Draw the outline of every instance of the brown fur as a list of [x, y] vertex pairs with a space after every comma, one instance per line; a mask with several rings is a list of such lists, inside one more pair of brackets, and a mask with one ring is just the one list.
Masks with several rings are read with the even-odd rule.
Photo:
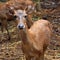
[[25, 23], [26, 28], [23, 30], [24, 29], [20, 30], [20, 34], [22, 41], [22, 49], [26, 57], [26, 60], [31, 60], [32, 57], [34, 59], [32, 60], [36, 59], [34, 60], [44, 60], [44, 53], [46, 50], [48, 45], [49, 45], [51, 37], [52, 31], [51, 25], [49, 21], [44, 20], [40, 19], [42, 20], [39, 20], [35, 22], [34, 23], [31, 27], [32, 28], [28, 29], [26, 24]]
[[[27, 60], [32, 60], [30, 59], [35, 60], [44, 60], [44, 53], [46, 50], [48, 45], [49, 45], [52, 34], [52, 27], [49, 21], [45, 20], [42, 19], [35, 22], [33, 24], [30, 28], [28, 28], [28, 24], [27, 23], [31, 24], [30, 23], [32, 22], [27, 22], [29, 21], [25, 19], [27, 18], [23, 16], [27, 16], [26, 13], [26, 11], [24, 10], [18, 10], [16, 11], [15, 12], [16, 16], [18, 16], [16, 20], [17, 22], [17, 26], [20, 30], [20, 34], [22, 42], [22, 49], [25, 55], [26, 59]], [[20, 14], [22, 15], [19, 15]]]

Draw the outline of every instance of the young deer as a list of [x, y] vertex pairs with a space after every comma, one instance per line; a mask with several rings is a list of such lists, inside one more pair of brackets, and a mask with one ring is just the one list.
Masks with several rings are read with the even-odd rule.
[[8, 37], [9, 40], [10, 38], [9, 32], [7, 26], [7, 21], [9, 20], [13, 20], [14, 18], [12, 14], [13, 14], [12, 11], [13, 10], [7, 9], [7, 7], [5, 3], [4, 2], [1, 6], [0, 4], [0, 19], [1, 29], [3, 33], [4, 27], [7, 31]]
[[29, 23], [26, 18], [27, 15], [25, 10], [17, 10], [16, 9], [15, 14], [17, 17], [16, 19], [17, 23], [17, 27], [19, 30], [22, 42], [22, 48], [24, 55], [25, 53], [26, 60], [32, 60], [30, 59], [35, 60], [44, 60], [44, 53], [46, 50], [48, 45], [49, 45], [51, 37], [52, 31], [51, 25], [49, 21], [45, 20], [42, 19], [35, 22], [33, 24], [29, 29], [27, 23], [28, 22]]

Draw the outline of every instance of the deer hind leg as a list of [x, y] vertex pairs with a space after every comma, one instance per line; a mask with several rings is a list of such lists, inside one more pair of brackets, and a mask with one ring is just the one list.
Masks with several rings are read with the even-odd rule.
[[26, 60], [31, 60], [31, 57], [26, 57]]
[[40, 60], [40, 59], [39, 55], [37, 58], [36, 56], [36, 60]]

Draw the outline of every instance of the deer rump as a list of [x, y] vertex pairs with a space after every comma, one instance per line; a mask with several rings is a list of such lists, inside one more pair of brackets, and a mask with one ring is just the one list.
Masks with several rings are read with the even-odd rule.
[[[32, 28], [28, 29], [28, 30], [27, 34], [28, 32], [27, 38], [26, 38], [28, 42], [27, 43], [25, 39], [25, 41], [26, 43], [23, 42], [22, 46], [23, 44], [22, 49], [25, 54], [25, 55], [38, 57], [38, 55], [39, 57], [42, 53], [43, 55], [46, 49], [49, 44], [49, 42], [51, 38], [51, 30], [52, 30], [50, 22], [45, 20], [39, 20], [35, 22], [34, 23], [31, 27]], [[23, 39], [24, 39], [24, 38], [23, 37]]]

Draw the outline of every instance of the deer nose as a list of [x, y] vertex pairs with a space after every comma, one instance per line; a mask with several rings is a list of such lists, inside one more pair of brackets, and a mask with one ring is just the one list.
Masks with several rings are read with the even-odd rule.
[[22, 25], [21, 23], [18, 27], [19, 29], [23, 29], [24, 27], [23, 23]]

